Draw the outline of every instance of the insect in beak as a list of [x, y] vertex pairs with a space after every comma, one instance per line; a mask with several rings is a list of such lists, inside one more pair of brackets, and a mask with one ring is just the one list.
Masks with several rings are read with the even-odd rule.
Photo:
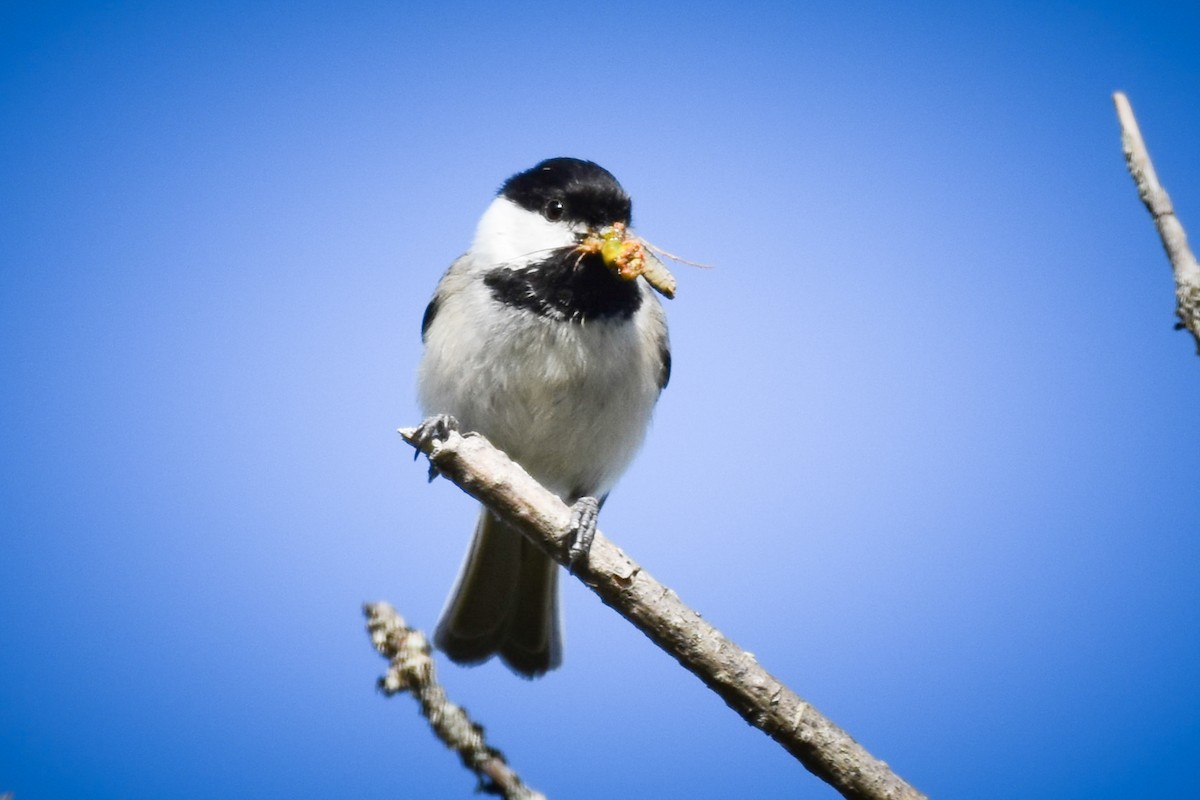
[[589, 232], [576, 248], [581, 254], [598, 253], [606, 265], [622, 280], [634, 280], [641, 275], [658, 292], [668, 298], [675, 297], [676, 281], [668, 269], [650, 250], [651, 246], [628, 229], [625, 223], [618, 222], [599, 230]]

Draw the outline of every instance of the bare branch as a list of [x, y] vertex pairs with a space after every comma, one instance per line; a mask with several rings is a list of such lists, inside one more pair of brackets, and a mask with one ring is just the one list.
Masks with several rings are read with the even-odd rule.
[[1200, 267], [1188, 244], [1186, 233], [1174, 210], [1170, 197], [1160, 183], [1127, 97], [1121, 92], [1115, 92], [1113, 98], [1121, 128], [1123, 148], [1128, 169], [1135, 182], [1139, 196], [1149, 211], [1155, 223], [1165, 250], [1173, 268], [1176, 285], [1178, 328], [1186, 328], [1193, 336], [1200, 355]]
[[408, 627], [392, 606], [382, 602], [363, 606], [373, 646], [390, 662], [388, 673], [379, 681], [379, 688], [388, 696], [410, 690], [418, 700], [422, 712], [438, 737], [448, 747], [458, 753], [464, 764], [478, 776], [485, 791], [502, 795], [509, 800], [545, 800], [544, 796], [525, 785], [508, 765], [500, 752], [485, 743], [481, 726], [472, 721], [462, 708], [450, 702], [436, 678], [428, 641], [420, 631]]
[[[601, 598], [706, 684], [747, 721], [773, 738], [812, 772], [847, 797], [865, 800], [912, 800], [925, 797], [870, 754], [845, 732], [762, 668], [752, 654], [740, 649], [597, 531], [585, 564], [576, 565], [575, 574]], [[569, 544], [570, 510], [564, 502], [533, 479], [481, 435], [449, 432], [445, 439], [429, 438], [422, 444], [414, 439], [415, 429], [401, 429], [402, 437], [428, 455], [434, 468], [515, 527], [560, 564], [566, 564]]]

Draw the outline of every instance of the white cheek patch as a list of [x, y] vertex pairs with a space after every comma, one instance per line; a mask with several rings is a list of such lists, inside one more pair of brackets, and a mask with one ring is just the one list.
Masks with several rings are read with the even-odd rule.
[[583, 228], [563, 222], [550, 222], [537, 212], [530, 211], [503, 197], [497, 197], [484, 213], [477, 228], [472, 248], [476, 261], [482, 266], [496, 266], [504, 264], [519, 266], [545, 256], [551, 250], [575, 245]]

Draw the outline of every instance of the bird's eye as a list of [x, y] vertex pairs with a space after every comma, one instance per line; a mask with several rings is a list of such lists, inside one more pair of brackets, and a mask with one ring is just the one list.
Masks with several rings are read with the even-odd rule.
[[565, 211], [564, 205], [560, 200], [552, 199], [546, 202], [542, 210], [543, 216], [549, 221], [556, 222], [562, 219]]

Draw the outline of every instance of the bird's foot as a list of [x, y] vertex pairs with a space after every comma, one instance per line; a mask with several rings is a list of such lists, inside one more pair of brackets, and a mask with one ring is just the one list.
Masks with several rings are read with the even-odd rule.
[[586, 496], [577, 500], [571, 507], [570, 530], [569, 534], [571, 541], [568, 551], [568, 569], [572, 571], [588, 555], [596, 533], [598, 512], [601, 502], [594, 497]]
[[[414, 453], [414, 461], [427, 448], [436, 442], [444, 441], [450, 433], [459, 431], [459, 424], [456, 418], [447, 414], [436, 414], [425, 419], [415, 430], [412, 440], [417, 449]], [[431, 482], [440, 474], [431, 458], [429, 469], [429, 481]]]

